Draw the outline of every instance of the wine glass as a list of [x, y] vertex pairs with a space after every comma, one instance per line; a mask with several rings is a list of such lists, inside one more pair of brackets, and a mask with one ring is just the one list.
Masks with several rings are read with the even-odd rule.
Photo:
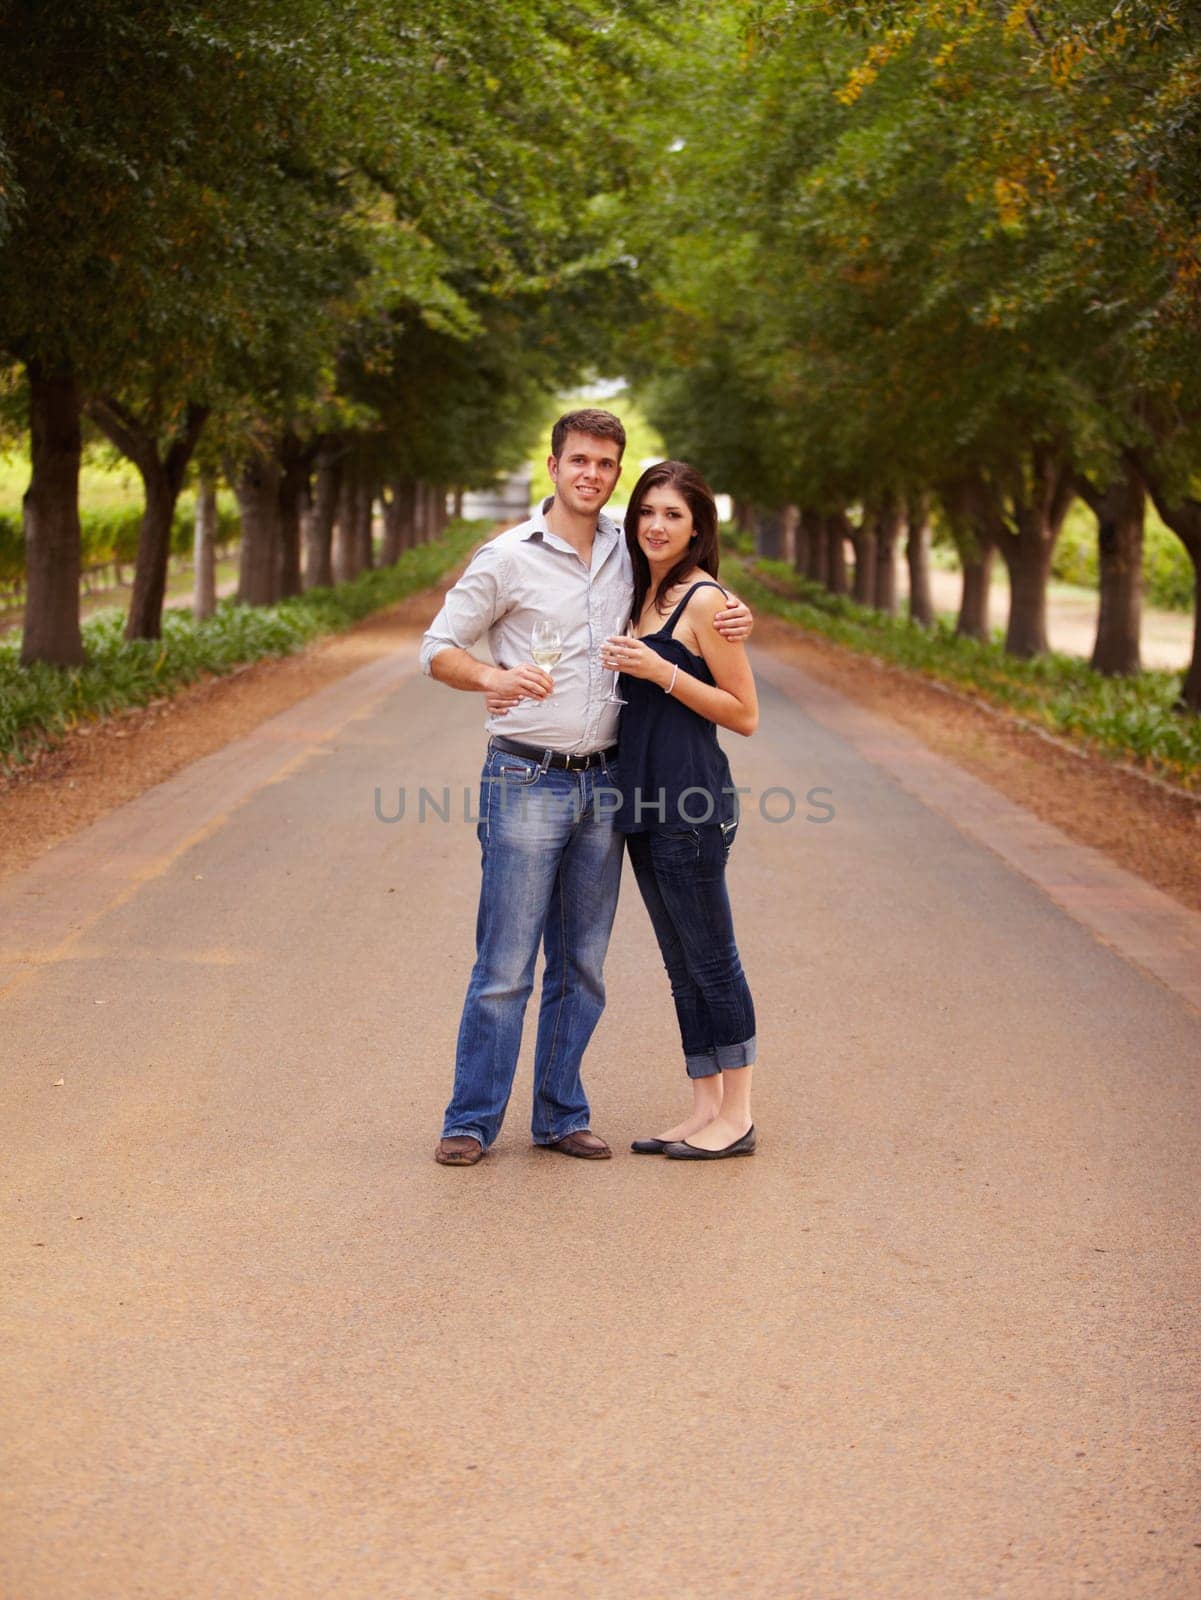
[[[613, 669], [613, 679], [609, 693], [603, 698], [602, 703], [621, 705], [625, 705], [629, 702], [617, 693], [620, 668]], [[634, 630], [632, 620], [624, 629], [624, 637], [634, 637]]]
[[[531, 638], [531, 658], [536, 665], [548, 671], [558, 664], [563, 651], [561, 631], [558, 624], [554, 619], [540, 618], [534, 622]], [[543, 702], [548, 715], [554, 715], [554, 709]]]

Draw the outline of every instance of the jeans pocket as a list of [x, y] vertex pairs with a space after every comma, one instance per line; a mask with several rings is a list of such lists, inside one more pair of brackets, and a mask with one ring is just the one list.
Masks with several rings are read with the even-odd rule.
[[495, 757], [491, 777], [494, 784], [518, 788], [527, 787], [536, 783], [541, 773], [541, 768], [538, 763], [528, 759], [509, 755], [500, 755]]
[[691, 872], [698, 866], [701, 852], [701, 837], [699, 828], [680, 826], [655, 830], [650, 834], [652, 857], [656, 867], [669, 872]]
[[723, 862], [728, 861], [730, 853], [739, 825], [737, 818], [721, 823]]
[[[541, 775], [540, 764], [534, 761], [493, 750], [489, 752], [482, 774], [477, 835], [482, 850], [486, 850], [491, 837], [495, 808], [498, 803], [503, 813], [509, 803], [507, 796], [523, 795], [534, 786]], [[511, 803], [516, 806], [518, 802], [514, 799]], [[523, 798], [519, 804], [527, 804]]]

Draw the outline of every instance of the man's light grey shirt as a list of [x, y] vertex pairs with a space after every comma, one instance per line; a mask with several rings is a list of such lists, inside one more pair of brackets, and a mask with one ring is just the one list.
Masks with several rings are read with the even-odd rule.
[[619, 706], [606, 701], [615, 675], [601, 666], [600, 653], [605, 638], [625, 631], [632, 600], [632, 569], [621, 528], [604, 514], [599, 517], [590, 566], [546, 525], [547, 500], [533, 518], [485, 543], [448, 594], [444, 605], [424, 637], [420, 659], [422, 671], [429, 676], [434, 655], [449, 646], [471, 651], [485, 635], [494, 662], [508, 669], [530, 660], [531, 629], [539, 616], [559, 622], [563, 640], [563, 656], [551, 673], [556, 687], [546, 701], [524, 699], [504, 716], [487, 718], [486, 730], [536, 747], [581, 754], [610, 747], [616, 740]]

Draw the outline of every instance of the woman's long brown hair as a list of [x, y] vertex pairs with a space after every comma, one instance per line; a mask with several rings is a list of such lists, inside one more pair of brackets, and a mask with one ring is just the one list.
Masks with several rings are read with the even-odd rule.
[[637, 540], [641, 501], [649, 490], [660, 487], [672, 488], [687, 502], [693, 518], [694, 536], [681, 558], [669, 571], [654, 590], [653, 601], [656, 612], [663, 616], [667, 610], [665, 597], [686, 572], [697, 567], [716, 578], [719, 568], [718, 517], [714, 496], [702, 477], [694, 468], [683, 462], [670, 460], [657, 463], [644, 471], [629, 498], [624, 524], [625, 535], [634, 573], [634, 594], [631, 618], [636, 621], [640, 617], [651, 587], [651, 574], [648, 561]]

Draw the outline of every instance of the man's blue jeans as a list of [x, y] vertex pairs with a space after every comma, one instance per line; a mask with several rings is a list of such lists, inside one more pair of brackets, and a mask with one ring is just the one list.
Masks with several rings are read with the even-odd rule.
[[756, 1024], [753, 1002], [739, 958], [724, 872], [736, 825], [713, 823], [630, 834], [628, 840], [630, 859], [657, 938], [671, 986], [688, 1076], [698, 1078], [750, 1065], [756, 1058]]
[[443, 1136], [471, 1135], [487, 1149], [497, 1137], [510, 1096], [540, 940], [544, 945], [545, 963], [535, 1056], [532, 1126], [533, 1142], [548, 1145], [589, 1126], [589, 1108], [580, 1077], [580, 1062], [604, 1007], [603, 967], [616, 907], [622, 867], [623, 841], [610, 822], [619, 799], [616, 762], [579, 772], [542, 767], [538, 762], [490, 748], [482, 774], [478, 832], [483, 872], [476, 933], [477, 957], [468, 987], [458, 1038], [454, 1091], [446, 1112]]

